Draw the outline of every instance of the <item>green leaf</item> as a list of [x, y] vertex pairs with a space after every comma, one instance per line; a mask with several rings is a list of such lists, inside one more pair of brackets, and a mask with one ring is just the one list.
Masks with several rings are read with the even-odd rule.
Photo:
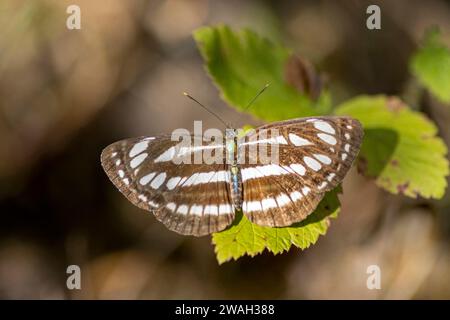
[[289, 250], [292, 245], [302, 249], [305, 249], [316, 242], [320, 236], [325, 234], [329, 225], [329, 218], [336, 217], [339, 211], [340, 204], [337, 194], [341, 188], [337, 188], [332, 191], [327, 193], [314, 212], [303, 221], [288, 227], [278, 228], [263, 227], [252, 223], [240, 212], [231, 226], [224, 231], [213, 234], [212, 239], [217, 257], [218, 262], [221, 264], [232, 259], [236, 260], [245, 255], [254, 256], [261, 253], [266, 249], [274, 254], [278, 254]]
[[450, 51], [440, 40], [440, 35], [438, 30], [435, 29], [430, 31], [426, 34], [424, 44], [414, 55], [411, 60], [410, 65], [412, 72], [426, 88], [432, 92], [438, 99], [445, 103], [450, 103]]
[[322, 94], [316, 102], [312, 101], [307, 95], [300, 92], [286, 82], [284, 73], [286, 64], [291, 54], [290, 50], [269, 41], [248, 30], [242, 30], [238, 32], [234, 32], [226, 26], [218, 26], [216, 27], [204, 27], [194, 31], [194, 37], [205, 61], [207, 70], [221, 91], [223, 99], [233, 106], [242, 111], [261, 89], [265, 84], [270, 83], [270, 87], [254, 103], [249, 111], [255, 116], [268, 121], [283, 120], [291, 118], [329, 113], [331, 109], [329, 94]]
[[[204, 58], [207, 70], [219, 88], [225, 101], [242, 111], [267, 82], [271, 85], [254, 103], [249, 111], [254, 115], [264, 120], [271, 121], [314, 115], [327, 114], [332, 110], [328, 93], [318, 95], [312, 94], [321, 92], [313, 90], [321, 87], [308, 87], [318, 80], [310, 65], [299, 59], [293, 59], [290, 51], [263, 38], [248, 30], [234, 32], [225, 26], [201, 28], [194, 33], [194, 37]], [[339, 210], [339, 202], [336, 190], [327, 194], [314, 212], [305, 220], [288, 227], [280, 228], [263, 227], [252, 223], [240, 212], [231, 226], [223, 232], [213, 234], [212, 238], [219, 263], [238, 258], [244, 255], [254, 256], [266, 249], [275, 254], [289, 250], [292, 245], [304, 249], [315, 243], [320, 235], [325, 233], [328, 227], [330, 217], [336, 217]], [[303, 72], [308, 74], [302, 79]], [[310, 93], [302, 89], [310, 89]], [[289, 74], [284, 73], [291, 70]]]
[[447, 183], [445, 178], [449, 173], [449, 164], [446, 158], [447, 148], [442, 139], [436, 136], [437, 132], [436, 126], [421, 113], [413, 111], [397, 98], [393, 97], [389, 98], [379, 94], [379, 96], [362, 96], [351, 99], [336, 108], [336, 113], [340, 115], [349, 115], [359, 120], [363, 125], [365, 134], [360, 153], [359, 167], [368, 175], [376, 178], [376, 184], [394, 194], [401, 193], [410, 197], [422, 196], [426, 198], [441, 198], [444, 194]]

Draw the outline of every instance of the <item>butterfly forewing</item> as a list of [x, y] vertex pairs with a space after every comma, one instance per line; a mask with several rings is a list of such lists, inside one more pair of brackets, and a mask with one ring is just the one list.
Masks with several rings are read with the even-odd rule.
[[[359, 150], [363, 133], [360, 123], [356, 120], [346, 117], [317, 117], [297, 119], [274, 123], [260, 127], [244, 137], [239, 146], [239, 153], [245, 155], [245, 160], [241, 167], [241, 174], [243, 186], [243, 211], [251, 221], [259, 225], [280, 227], [287, 226], [304, 219], [315, 209], [326, 192], [334, 188], [340, 183], [351, 166]], [[272, 151], [269, 145], [276, 144], [277, 155], [276, 160], [269, 163], [263, 163], [259, 150], [250, 150], [250, 145], [255, 145], [255, 141], [259, 148], [264, 148], [270, 156]]]
[[[168, 228], [181, 234], [200, 236], [223, 230], [234, 220], [234, 208], [231, 204], [229, 186], [229, 174], [225, 160], [221, 163], [202, 164], [194, 164], [196, 155], [206, 149], [217, 153], [218, 157], [224, 159], [225, 153], [223, 145], [211, 144], [188, 148], [177, 148], [179, 141], [172, 141], [171, 135], [165, 136], [128, 139], [114, 143], [104, 149], [101, 156], [102, 166], [111, 180], [126, 197], [134, 204], [139, 207], [153, 212], [158, 220], [165, 224]], [[193, 146], [198, 145], [194, 140], [199, 138], [190, 135]], [[190, 163], [175, 160], [191, 158]]]

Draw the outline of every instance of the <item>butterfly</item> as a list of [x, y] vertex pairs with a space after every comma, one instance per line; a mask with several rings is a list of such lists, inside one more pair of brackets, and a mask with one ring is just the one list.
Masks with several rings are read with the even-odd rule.
[[[261, 226], [284, 227], [303, 220], [314, 211], [326, 192], [340, 184], [358, 154], [364, 132], [359, 121], [349, 117], [325, 116], [319, 117], [301, 118], [271, 123], [257, 128], [238, 138], [236, 130], [227, 131], [225, 138], [219, 141], [204, 143], [204, 138], [191, 134], [185, 136], [195, 147], [178, 147], [179, 143], [169, 134], [152, 137], [131, 138], [116, 142], [105, 148], [101, 155], [101, 164], [111, 181], [129, 201], [138, 207], [152, 212], [168, 229], [184, 235], [202, 236], [226, 229], [233, 222], [236, 210], [241, 210], [250, 221]], [[206, 151], [212, 152], [215, 158], [223, 161], [193, 163], [176, 161], [185, 158], [192, 159]], [[259, 150], [277, 148], [277, 162], [261, 158], [261, 152], [249, 152], [253, 145]], [[267, 137], [264, 132], [276, 132], [276, 136]]]

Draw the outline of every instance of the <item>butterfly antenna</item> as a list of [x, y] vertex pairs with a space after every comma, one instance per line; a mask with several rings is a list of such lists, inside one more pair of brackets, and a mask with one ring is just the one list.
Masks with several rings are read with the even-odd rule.
[[216, 117], [221, 123], [225, 125], [226, 128], [230, 128], [230, 126], [226, 123], [215, 113], [204, 105], [187, 93], [185, 92], [183, 92], [184, 95], [195, 102], [204, 109], [212, 115]]
[[247, 105], [244, 109], [243, 111], [247, 111], [252, 105], [259, 96], [270, 86], [270, 83], [267, 83]]

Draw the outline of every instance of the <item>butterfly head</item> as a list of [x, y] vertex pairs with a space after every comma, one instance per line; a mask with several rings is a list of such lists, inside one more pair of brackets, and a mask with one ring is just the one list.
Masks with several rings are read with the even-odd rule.
[[230, 140], [235, 141], [233, 140], [237, 137], [238, 133], [236, 129], [232, 128], [227, 128], [225, 131], [226, 140]]
[[227, 128], [225, 131], [226, 143], [226, 147], [229, 163], [232, 163], [234, 159], [234, 155], [236, 147], [237, 135], [238, 133], [236, 129], [232, 128]]

